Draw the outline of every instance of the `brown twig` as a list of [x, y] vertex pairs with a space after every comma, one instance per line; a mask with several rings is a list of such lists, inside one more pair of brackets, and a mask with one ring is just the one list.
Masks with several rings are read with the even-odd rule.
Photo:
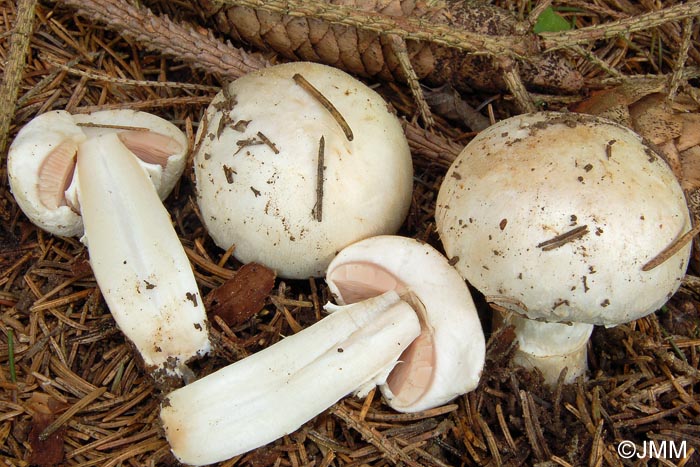
[[2, 83], [0, 85], [0, 163], [4, 161], [9, 134], [10, 125], [15, 114], [17, 98], [29, 48], [30, 38], [35, 15], [35, 10], [38, 0], [19, 0], [17, 4], [17, 14], [15, 26], [11, 34], [9, 53], [4, 70]]
[[693, 1], [657, 10], [611, 22], [583, 28], [557, 32], [545, 32], [541, 33], [543, 49], [547, 52], [576, 45], [593, 42], [597, 40], [607, 39], [653, 28], [671, 22], [700, 16], [700, 2]]
[[321, 104], [333, 117], [341, 128], [348, 141], [353, 141], [353, 132], [345, 119], [328, 98], [327, 98], [301, 74], [297, 73], [293, 75], [293, 80], [302, 88]]
[[322, 222], [324, 182], [324, 176], [325, 140], [324, 136], [321, 136], [319, 143], [317, 166], [316, 203], [313, 212], [314, 217], [317, 222]]
[[90, 19], [106, 23], [110, 28], [118, 31], [122, 36], [136, 41], [149, 49], [170, 56], [203, 70], [220, 74], [228, 78], [235, 78], [269, 65], [268, 61], [258, 55], [245, 53], [215, 38], [210, 32], [205, 34], [188, 26], [181, 25], [164, 16], [155, 15], [149, 9], [132, 6], [126, 2], [115, 0], [59, 0], [65, 5], [75, 8]]
[[700, 231], [700, 223], [690, 230], [676, 239], [653, 258], [643, 265], [642, 271], [649, 271], [655, 268], [669, 259], [677, 253], [682, 248], [690, 242]]
[[683, 80], [683, 74], [692, 38], [694, 18], [686, 18], [683, 22], [683, 34], [678, 55], [675, 62], [672, 77], [669, 84], [668, 99], [669, 101], [673, 101]]
[[536, 246], [544, 251], [549, 251], [559, 247], [574, 240], [582, 237], [588, 233], [588, 229], [587, 225], [583, 225], [570, 230], [538, 244]]

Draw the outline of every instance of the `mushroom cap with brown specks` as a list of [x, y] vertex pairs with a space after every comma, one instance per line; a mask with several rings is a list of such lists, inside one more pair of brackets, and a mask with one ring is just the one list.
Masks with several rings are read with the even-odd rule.
[[491, 301], [530, 318], [559, 322], [580, 322], [603, 325], [615, 325], [642, 317], [661, 307], [678, 288], [688, 263], [690, 243], [654, 269], [643, 271], [642, 267], [692, 227], [683, 192], [667, 164], [637, 135], [625, 127], [601, 118], [577, 114], [543, 112], [512, 117], [489, 127], [474, 138], [457, 158], [447, 173], [437, 198], [436, 225], [447, 255], [456, 259], [456, 269]]
[[[245, 263], [255, 261], [275, 270], [280, 277], [303, 278], [323, 275], [329, 262], [340, 249], [362, 238], [396, 232], [406, 216], [411, 199], [413, 170], [410, 152], [399, 121], [377, 93], [349, 75], [332, 67], [304, 62], [296, 62], [263, 69], [236, 80], [215, 98], [202, 121], [195, 145], [195, 171], [199, 204], [206, 227], [217, 245], [225, 249], [235, 244], [234, 257]], [[293, 79], [295, 74], [301, 75], [333, 104], [352, 130], [353, 138], [349, 141], [340, 124], [312, 94]], [[323, 164], [319, 167], [320, 140], [324, 137]], [[323, 179], [319, 185], [319, 168]], [[319, 199], [322, 214], [318, 216]]]

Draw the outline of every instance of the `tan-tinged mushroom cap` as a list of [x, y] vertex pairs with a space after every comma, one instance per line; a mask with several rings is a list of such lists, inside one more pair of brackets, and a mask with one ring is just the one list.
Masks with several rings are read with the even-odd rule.
[[559, 323], [583, 323], [612, 326], [642, 317], [661, 307], [678, 288], [687, 267], [690, 243], [653, 268], [649, 263], [692, 228], [682, 189], [667, 164], [631, 130], [607, 120], [585, 115], [544, 112], [517, 116], [500, 122], [479, 134], [468, 144], [447, 173], [437, 199], [436, 224], [447, 255], [457, 259], [456, 269], [491, 302], [528, 318]]
[[412, 304], [421, 321], [421, 334], [402, 355], [399, 363], [389, 376], [386, 384], [379, 386], [389, 405], [397, 411], [414, 412], [433, 408], [474, 389], [479, 381], [485, 358], [485, 344], [483, 332], [471, 295], [465, 282], [444, 256], [430, 246], [413, 239], [396, 236], [379, 236], [360, 241], [345, 248], [330, 263], [325, 277], [330, 289], [340, 304], [356, 303], [389, 290], [396, 291]]
[[[234, 256], [242, 262], [254, 261], [276, 270], [280, 277], [303, 278], [323, 275], [329, 262], [340, 249], [362, 238], [396, 232], [407, 214], [412, 192], [412, 163], [408, 145], [398, 120], [378, 94], [351, 76], [334, 68], [312, 63], [296, 62], [267, 68], [236, 80], [214, 99], [202, 121], [195, 145], [195, 171], [199, 204], [205, 225], [216, 244], [225, 250], [235, 244]], [[325, 98], [336, 112], [323, 102]]]

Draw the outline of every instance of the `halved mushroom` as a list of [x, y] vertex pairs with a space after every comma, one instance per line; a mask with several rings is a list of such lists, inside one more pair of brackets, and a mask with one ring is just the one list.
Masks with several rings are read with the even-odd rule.
[[123, 109], [83, 114], [77, 114], [73, 116], [74, 121], [80, 126], [88, 138], [103, 134], [116, 133], [121, 141], [139, 160], [139, 164], [148, 174], [161, 200], [165, 199], [172, 190], [183, 172], [188, 148], [188, 143], [186, 137], [182, 131], [174, 125], [166, 120], [149, 113]]
[[172, 227], [169, 214], [159, 199], [147, 174], [142, 170], [133, 154], [115, 133], [92, 137], [79, 146], [77, 167], [79, 178], [78, 190], [91, 266], [106, 302], [117, 324], [139, 351], [147, 368], [157, 381], [165, 381], [169, 378], [187, 376], [186, 361], [207, 353], [210, 347], [205, 313], [191, 266], [179, 240]]
[[161, 406], [161, 420], [174, 454], [183, 463], [199, 465], [220, 461], [263, 445], [293, 431], [346, 395], [352, 393], [366, 394], [374, 385], [379, 385], [390, 406], [400, 411], [411, 412], [432, 408], [472, 389], [477, 385], [485, 357], [484, 336], [466, 284], [444, 257], [428, 245], [403, 237], [382, 236], [361, 241], [344, 249], [328, 268], [328, 285], [341, 303], [356, 302], [343, 306], [325, 306], [332, 313], [314, 325], [259, 352], [169, 394]]
[[79, 202], [76, 194], [77, 180], [75, 168], [78, 145], [90, 138], [103, 134], [117, 133], [124, 143], [139, 159], [139, 165], [148, 173], [162, 201], [169, 195], [183, 171], [188, 147], [186, 136], [176, 126], [157, 116], [144, 112], [122, 109], [72, 115], [65, 111], [50, 111], [36, 117], [19, 131], [8, 151], [8, 172], [11, 189], [21, 209], [34, 224], [53, 234], [63, 236], [78, 236], [82, 234]]
[[[534, 351], [520, 360], [542, 368], [548, 382], [555, 383], [564, 365], [568, 366], [567, 382], [586, 371], [586, 352], [581, 349], [594, 325], [613, 326], [642, 317], [660, 308], [679, 287], [688, 263], [690, 243], [684, 242], [692, 226], [683, 192], [670, 168], [659, 155], [631, 130], [605, 119], [579, 114], [545, 112], [515, 116], [500, 122], [477, 135], [460, 154], [446, 175], [437, 197], [436, 226], [448, 256], [454, 258], [461, 274], [491, 302], [516, 315], [514, 321], [521, 352]], [[537, 363], [545, 356], [543, 349], [552, 350], [549, 360], [563, 363], [546, 370]], [[540, 321], [559, 324], [540, 325]], [[572, 363], [574, 353], [579, 360]]]
[[378, 236], [358, 242], [342, 250], [329, 265], [325, 279], [339, 304], [352, 304], [391, 290], [406, 296], [420, 318], [421, 334], [400, 357], [400, 362], [380, 389], [391, 407], [400, 412], [413, 412], [435, 407], [474, 389], [478, 383], [484, 363], [485, 351], [484, 335], [469, 291], [460, 275], [437, 250], [428, 245], [409, 238], [394, 236]]
[[67, 202], [65, 193], [73, 182], [77, 149], [78, 145], [86, 140], [86, 136], [75, 123], [71, 115], [64, 111], [51, 111], [37, 117], [19, 131], [8, 150], [8, 173], [11, 190], [19, 206], [32, 223], [53, 234], [64, 236], [76, 236], [82, 233], [82, 220], [78, 212]]
[[53, 111], [41, 115], [22, 128], [10, 147], [8, 165], [11, 188], [21, 208], [33, 223], [56, 235], [83, 235], [98, 283], [118, 325], [139, 351], [147, 367], [158, 381], [165, 383], [175, 377], [187, 376], [185, 361], [209, 351], [206, 318], [192, 270], [162, 201], [173, 188], [184, 167], [187, 145], [186, 137], [178, 128], [161, 118], [142, 112], [119, 110], [72, 116], [66, 111]]

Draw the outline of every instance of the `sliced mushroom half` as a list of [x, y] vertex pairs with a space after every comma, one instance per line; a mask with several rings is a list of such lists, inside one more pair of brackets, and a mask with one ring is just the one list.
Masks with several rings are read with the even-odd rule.
[[186, 136], [171, 123], [155, 115], [128, 110], [116, 110], [74, 116], [64, 111], [48, 112], [36, 118], [19, 131], [9, 150], [8, 169], [12, 190], [21, 208], [33, 223], [55, 235], [74, 236], [84, 234], [81, 240], [88, 245], [91, 264], [102, 293], [118, 325], [138, 350], [147, 368], [157, 381], [169, 384], [188, 374], [185, 362], [209, 351], [206, 318], [192, 270], [166, 210], [161, 202], [169, 193], [182, 173], [187, 153]]
[[437, 406], [474, 388], [483, 369], [485, 349], [483, 332], [465, 282], [435, 249], [413, 240], [390, 235], [361, 241], [344, 249], [330, 265], [326, 280], [342, 306], [326, 305], [331, 314], [312, 326], [265, 349], [169, 394], [161, 406], [161, 420], [174, 454], [183, 463], [201, 465], [223, 460], [261, 446], [293, 431], [343, 397], [353, 392], [361, 396], [378, 384], [391, 406], [398, 410], [412, 412]]

